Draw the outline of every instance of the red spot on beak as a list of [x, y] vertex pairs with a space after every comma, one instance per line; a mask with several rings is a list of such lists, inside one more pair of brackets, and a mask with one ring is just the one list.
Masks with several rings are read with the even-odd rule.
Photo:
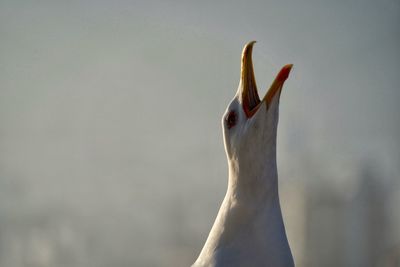
[[284, 82], [288, 77], [290, 72], [293, 65], [291, 64], [287, 64], [289, 65], [285, 65], [281, 70], [277, 76], [277, 80], [281, 82]]

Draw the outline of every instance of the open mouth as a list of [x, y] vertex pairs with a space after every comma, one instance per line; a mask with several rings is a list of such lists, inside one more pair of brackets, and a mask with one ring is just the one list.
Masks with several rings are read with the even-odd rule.
[[255, 40], [245, 45], [242, 53], [241, 72], [241, 90], [240, 95], [243, 108], [245, 113], [248, 118], [252, 117], [257, 111], [263, 101], [265, 101], [268, 109], [271, 103], [273, 98], [278, 92], [279, 96], [284, 83], [288, 77], [290, 72], [293, 65], [289, 64], [285, 65], [279, 72], [271, 86], [262, 100], [260, 100], [257, 89], [252, 61], [252, 50]]

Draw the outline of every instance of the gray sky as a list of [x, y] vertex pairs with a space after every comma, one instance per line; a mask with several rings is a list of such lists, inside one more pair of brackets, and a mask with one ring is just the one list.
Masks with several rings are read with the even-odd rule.
[[[56, 142], [63, 143], [60, 138], [63, 133], [69, 141], [67, 130], [73, 131], [81, 137], [94, 135], [121, 139], [122, 143], [143, 146], [141, 158], [154, 162], [153, 149], [168, 136], [174, 158], [179, 158], [179, 147], [186, 151], [187, 142], [211, 142], [215, 143], [221, 152], [219, 118], [236, 90], [239, 77], [239, 59], [242, 46], [250, 40], [257, 40], [254, 56], [256, 75], [260, 91], [264, 92], [282, 65], [293, 62], [295, 68], [283, 93], [281, 113], [280, 143], [288, 153], [285, 160], [294, 152], [309, 150], [319, 158], [342, 157], [380, 159], [385, 166], [395, 172], [399, 161], [399, 124], [397, 103], [400, 95], [398, 87], [399, 33], [399, 4], [395, 1], [337, 1], [329, 3], [316, 1], [235, 2], [169, 2], [165, 1], [144, 3], [124, 1], [27, 2], [1, 1], [1, 54], [3, 70], [0, 76], [1, 89], [2, 133], [7, 137], [33, 141], [28, 137], [35, 133], [40, 137], [58, 127], [59, 135], [53, 133]], [[94, 129], [96, 123], [108, 129]], [[131, 139], [127, 131], [136, 138]]]
[[[50, 205], [65, 205], [81, 212], [105, 213], [104, 209], [129, 215], [132, 221], [126, 222], [126, 230], [134, 222], [139, 230], [154, 223], [155, 230], [145, 234], [150, 244], [168, 233], [156, 223], [164, 214], [148, 212], [154, 209], [169, 212], [177, 202], [194, 198], [190, 213], [201, 212], [201, 207], [218, 203], [225, 190], [226, 178], [226, 165], [222, 141], [220, 117], [238, 87], [241, 49], [249, 40], [258, 40], [253, 53], [257, 83], [262, 96], [282, 65], [293, 62], [294, 68], [282, 94], [278, 152], [281, 182], [306, 179], [305, 158], [313, 166], [319, 166], [327, 177], [334, 177], [343, 168], [357, 169], [360, 163], [366, 160], [375, 162], [387, 177], [398, 179], [400, 156], [399, 84], [400, 38], [400, 5], [398, 1], [217, 1], [135, 1], [8, 1], [0, 0], [0, 186], [0, 191], [19, 186], [28, 207], [44, 208]], [[211, 197], [204, 199], [206, 192]]]

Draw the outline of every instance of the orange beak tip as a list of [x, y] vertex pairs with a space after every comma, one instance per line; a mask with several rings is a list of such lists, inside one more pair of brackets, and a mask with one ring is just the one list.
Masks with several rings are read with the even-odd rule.
[[291, 70], [293, 66], [293, 64], [288, 64], [284, 66], [279, 73], [277, 77], [277, 80], [281, 82], [284, 82], [288, 77]]

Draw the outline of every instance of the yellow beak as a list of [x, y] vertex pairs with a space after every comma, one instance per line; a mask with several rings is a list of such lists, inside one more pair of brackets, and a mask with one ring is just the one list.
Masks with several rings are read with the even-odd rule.
[[[242, 53], [241, 68], [241, 77], [240, 98], [244, 111], [248, 118], [254, 115], [258, 109], [262, 101], [260, 100], [257, 89], [252, 61], [252, 49], [255, 42], [256, 41], [252, 41], [245, 45]], [[289, 64], [284, 66], [278, 74], [271, 86], [262, 100], [266, 102], [267, 108], [269, 107], [274, 96], [278, 93], [280, 94], [282, 88], [284, 83], [288, 76], [293, 65]]]

